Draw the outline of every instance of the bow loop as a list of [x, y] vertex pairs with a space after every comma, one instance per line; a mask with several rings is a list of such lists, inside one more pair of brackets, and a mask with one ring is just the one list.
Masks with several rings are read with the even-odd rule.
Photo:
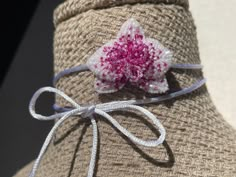
[[166, 133], [165, 129], [158, 119], [157, 120], [156, 116], [146, 109], [136, 105], [123, 105], [121, 104], [120, 106], [116, 106], [112, 111], [123, 110], [125, 109], [127, 111], [133, 110], [132, 109], [144, 114], [147, 118], [151, 120], [153, 124], [154, 124], [160, 133], [160, 135], [158, 139], [154, 140], [143, 140], [135, 136], [125, 128], [118, 123], [114, 118], [107, 113], [101, 109], [96, 109], [95, 112], [99, 115], [105, 118], [115, 127], [123, 134], [127, 137], [133, 142], [139, 145], [145, 146], [148, 147], [155, 147], [161, 144], [162, 144], [165, 139]]
[[72, 99], [67, 95], [61, 91], [57, 89], [50, 87], [44, 87], [35, 92], [30, 102], [29, 107], [30, 114], [35, 118], [39, 120], [53, 120], [58, 118], [62, 118], [61, 117], [66, 114], [64, 113], [58, 113], [53, 115], [47, 116], [46, 116], [36, 113], [35, 107], [37, 99], [44, 93], [47, 92], [54, 93], [60, 96], [70, 103], [76, 108], [80, 108], [80, 105], [78, 104]]

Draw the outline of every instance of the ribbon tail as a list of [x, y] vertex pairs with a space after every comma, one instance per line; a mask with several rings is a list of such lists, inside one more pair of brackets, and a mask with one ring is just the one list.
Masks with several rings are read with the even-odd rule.
[[87, 177], [93, 177], [95, 165], [96, 163], [97, 148], [98, 146], [98, 130], [96, 121], [92, 115], [90, 116], [93, 129], [93, 138], [92, 149], [90, 162], [89, 167], [88, 173]]
[[73, 114], [74, 114], [75, 110], [71, 111], [65, 114], [62, 118], [58, 120], [50, 131], [46, 138], [38, 156], [34, 163], [33, 167], [29, 175], [29, 177], [34, 177], [41, 161], [43, 156], [44, 155], [46, 151], [48, 146], [50, 143], [57, 128], [67, 119]]

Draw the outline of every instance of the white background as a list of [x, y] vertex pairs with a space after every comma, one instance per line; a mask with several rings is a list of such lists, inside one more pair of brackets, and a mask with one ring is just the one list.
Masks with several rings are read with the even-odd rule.
[[208, 79], [207, 84], [210, 93], [214, 102], [218, 109], [228, 122], [236, 128], [236, 0], [190, 0], [190, 9], [193, 14], [197, 28], [199, 43], [200, 51], [202, 62], [204, 66], [204, 73], [206, 78]]

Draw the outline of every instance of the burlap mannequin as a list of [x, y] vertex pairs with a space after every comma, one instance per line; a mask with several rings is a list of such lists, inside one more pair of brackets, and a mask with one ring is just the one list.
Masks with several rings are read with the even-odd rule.
[[[145, 107], [159, 117], [167, 132], [166, 142], [157, 148], [146, 148], [134, 145], [103, 119], [97, 116], [99, 131], [99, 150], [95, 176], [102, 177], [150, 177], [154, 176], [169, 177], [234, 177], [236, 173], [236, 131], [228, 125], [217, 111], [212, 102], [205, 86], [200, 89], [180, 98], [158, 104], [146, 105]], [[55, 31], [54, 47], [55, 73], [70, 67], [85, 63], [88, 57], [94, 53], [96, 49], [115, 37], [122, 24], [130, 17], [134, 17], [143, 27], [146, 35], [152, 38], [158, 39], [161, 43], [174, 52], [174, 63], [200, 63], [195, 28], [191, 14], [188, 9], [188, 0], [182, 0], [83, 0], [67, 0], [57, 8], [54, 15]], [[44, 156], [36, 175], [38, 177], [85, 177], [87, 173], [92, 143], [92, 129], [88, 120], [71, 119], [61, 126]], [[104, 102], [136, 98], [151, 97], [142, 91], [129, 86], [114, 94], [98, 95], [93, 88], [94, 76], [90, 71], [65, 77], [59, 80], [56, 86], [81, 104]], [[138, 137], [147, 138], [153, 138], [159, 134], [148, 121], [138, 115], [131, 113], [117, 112], [112, 114], [119, 122]], [[174, 90], [189, 86], [202, 77], [201, 71], [187, 71], [171, 70], [167, 76], [171, 89]], [[16, 174], [15, 177], [26, 177], [32, 166], [32, 162]], [[62, 106], [69, 106], [63, 99], [57, 97], [56, 102]]]

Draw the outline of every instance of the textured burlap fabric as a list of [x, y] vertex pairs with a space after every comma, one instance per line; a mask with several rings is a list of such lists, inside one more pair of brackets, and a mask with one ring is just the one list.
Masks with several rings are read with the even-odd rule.
[[[167, 133], [166, 141], [161, 145], [155, 148], [148, 148], [135, 145], [101, 117], [96, 116], [99, 129], [99, 146], [98, 157], [94, 176], [103, 177], [152, 177], [156, 176], [165, 177], [236, 177], [236, 131], [228, 125], [217, 111], [212, 102], [205, 86], [198, 90], [176, 99], [157, 104], [152, 104], [144, 106], [158, 117], [166, 129]], [[115, 37], [122, 24], [132, 16], [143, 26], [146, 36], [157, 39], [165, 46], [174, 52], [174, 63], [200, 63], [196, 35], [196, 31], [191, 14], [188, 10], [188, 0], [121, 0], [117, 1], [111, 0], [68, 0], [60, 5], [55, 12], [55, 37], [54, 42], [55, 74], [70, 67], [85, 63], [88, 57], [94, 53], [96, 49]], [[37, 177], [86, 177], [91, 154], [92, 138], [92, 128], [89, 120], [81, 119], [74, 117], [66, 122], [59, 128], [42, 161], [37, 172]], [[100, 95], [96, 93], [93, 85], [94, 77], [90, 71], [65, 77], [59, 80], [57, 87], [81, 104], [97, 103], [135, 98], [144, 98], [153, 96], [131, 86], [127, 86], [117, 93]], [[157, 131], [150, 122], [136, 113], [116, 112], [112, 114], [120, 124], [140, 138], [151, 139], [158, 136]], [[167, 77], [172, 91], [189, 86], [203, 77], [201, 71], [172, 70], [168, 72]], [[26, 177], [32, 167], [31, 163], [16, 174], [15, 177]], [[55, 101], [62, 106], [71, 106], [58, 96]]]

